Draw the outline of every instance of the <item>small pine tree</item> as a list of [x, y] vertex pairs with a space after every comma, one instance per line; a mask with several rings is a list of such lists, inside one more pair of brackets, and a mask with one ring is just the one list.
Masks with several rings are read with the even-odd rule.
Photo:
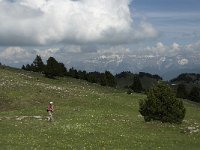
[[23, 65], [21, 69], [26, 70], [26, 67]]
[[135, 75], [133, 80], [134, 80], [132, 85], [130, 87], [133, 91], [139, 93], [143, 91], [142, 85], [138, 75]]
[[37, 72], [41, 72], [41, 73], [45, 74], [46, 77], [53, 78], [56, 76], [60, 76], [62, 77], [67, 75], [67, 70], [64, 65], [63, 63], [59, 63], [55, 58], [51, 57], [50, 56], [48, 60], [47, 61], [47, 65], [44, 64], [40, 56], [38, 54], [31, 65], [27, 64], [25, 68], [24, 64], [22, 67], [22, 69], [29, 71]]
[[72, 67], [73, 68], [70, 68], [68, 73], [69, 75], [70, 76], [74, 78], [78, 78], [78, 71]]
[[80, 79], [86, 80], [87, 78], [87, 77], [86, 73], [87, 75], [86, 71], [83, 71], [79, 70], [78, 73], [79, 80]]
[[32, 64], [33, 68], [32, 66], [33, 70], [31, 71], [38, 72], [43, 72], [44, 70], [45, 65], [44, 64], [41, 57], [40, 57], [38, 54]]
[[[115, 78], [112, 74], [111, 72], [107, 71], [105, 71], [105, 73], [106, 85], [107, 85], [111, 87], [115, 87], [116, 85]], [[104, 80], [104, 75], [103, 78], [102, 80]]]
[[158, 120], [163, 121], [161, 122], [177, 123], [181, 123], [185, 115], [185, 111], [186, 111], [183, 105], [183, 102], [179, 99], [177, 99], [175, 94], [169, 86], [163, 83], [159, 83], [159, 84], [152, 88], [147, 94], [147, 99], [143, 100], [140, 101], [139, 106], [139, 112], [140, 112], [142, 116], [144, 116], [145, 121]]
[[67, 70], [64, 65], [63, 63], [58, 63], [57, 66], [58, 76], [61, 76], [62, 77], [66, 75], [67, 74]]
[[44, 72], [45, 76], [50, 78], [54, 78], [54, 77], [59, 75], [59, 71], [58, 64], [59, 64], [55, 58], [51, 57], [49, 57], [48, 61], [47, 59], [47, 64]]
[[100, 81], [100, 85], [105, 86], [106, 86], [107, 83], [106, 76], [104, 73], [101, 73]]
[[26, 69], [24, 70], [31, 71], [31, 67], [28, 63], [25, 68]]

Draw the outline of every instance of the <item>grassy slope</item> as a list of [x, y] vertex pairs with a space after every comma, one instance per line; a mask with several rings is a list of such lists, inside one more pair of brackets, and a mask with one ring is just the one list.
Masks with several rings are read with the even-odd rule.
[[[187, 110], [185, 121], [181, 125], [165, 124], [155, 122], [145, 123], [139, 114], [138, 109], [138, 101], [146, 96], [137, 94], [128, 95], [123, 92], [117, 90], [88, 83], [84, 81], [67, 78], [55, 80], [50, 80], [39, 75], [12, 69], [0, 69], [0, 102], [1, 106], [0, 117], [0, 149], [47, 149], [116, 149], [179, 149], [183, 150], [194, 149], [199, 149], [200, 145], [200, 133], [181, 133], [182, 129], [189, 126], [199, 126], [200, 122], [200, 106], [185, 102]], [[46, 107], [49, 101], [54, 101], [56, 108], [54, 116], [56, 122], [50, 123], [44, 119], [40, 120], [33, 118], [27, 118], [20, 120], [16, 120], [16, 116], [47, 116]]]

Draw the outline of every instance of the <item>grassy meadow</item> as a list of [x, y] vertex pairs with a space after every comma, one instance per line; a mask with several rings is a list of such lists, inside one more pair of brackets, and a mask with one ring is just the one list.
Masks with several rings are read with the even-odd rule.
[[[4, 69], [0, 68], [0, 149], [5, 150], [40, 149], [92, 149], [128, 149], [132, 150], [149, 149], [155, 150], [159, 149], [166, 150], [196, 150], [200, 149], [200, 132], [192, 133], [188, 132], [184, 132], [187, 127], [194, 127], [200, 130], [200, 105], [185, 101], [184, 104], [186, 108], [186, 117], [181, 125], [156, 122], [145, 123], [142, 117], [138, 111], [139, 107], [138, 103], [140, 99], [144, 99], [146, 95], [138, 94], [133, 94], [129, 95], [124, 91], [89, 83], [85, 81], [69, 78], [60, 78], [53, 80], [46, 78], [39, 74], [15, 69]], [[47, 114], [46, 109], [49, 101], [53, 101], [55, 106], [54, 118], [55, 122], [48, 122], [46, 118]]]

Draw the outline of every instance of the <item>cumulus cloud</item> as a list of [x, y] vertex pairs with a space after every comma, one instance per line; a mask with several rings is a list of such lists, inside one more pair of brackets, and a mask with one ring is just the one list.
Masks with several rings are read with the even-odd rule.
[[6, 48], [2, 51], [0, 53], [0, 59], [1, 63], [8, 65], [20, 67], [22, 67], [19, 65], [24, 64], [28, 63], [32, 61], [33, 57], [35, 57], [35, 54], [28, 50], [20, 47], [9, 47], [7, 48]]
[[[31, 63], [36, 55], [40, 55], [45, 63], [50, 56], [55, 57], [59, 61], [65, 63], [66, 65], [72, 62], [75, 64], [82, 61], [89, 60], [96, 58], [116, 60], [121, 63], [122, 59], [131, 58], [135, 59], [136, 58], [149, 58], [154, 59], [160, 58], [160, 63], [165, 61], [166, 57], [170, 58], [176, 58], [178, 64], [183, 65], [189, 64], [192, 58], [193, 61], [199, 62], [200, 55], [199, 50], [200, 46], [200, 42], [193, 43], [186, 45], [179, 44], [175, 42], [169, 45], [167, 45], [161, 42], [157, 42], [154, 46], [149, 46], [145, 48], [140, 48], [140, 49], [123, 45], [121, 46], [96, 46], [88, 47], [84, 45], [80, 46], [81, 45], [68, 45], [64, 47], [60, 47], [48, 48], [42, 47], [35, 49], [36, 48], [9, 47], [5, 48], [0, 51], [0, 59], [1, 63], [10, 64], [15, 64], [17, 63], [22, 64]], [[86, 53], [85, 49], [89, 49]]]
[[57, 48], [39, 49], [28, 49], [20, 47], [8, 47], [4, 49], [0, 52], [0, 59], [1, 61], [6, 63], [7, 64], [15, 64], [28, 63], [32, 62], [36, 55], [39, 55], [46, 60], [51, 56], [55, 56], [55, 54], [60, 50]]
[[50, 57], [55, 55], [59, 50], [59, 48], [50, 48], [43, 50], [39, 49], [35, 49], [34, 51], [35, 55], [40, 55], [42, 57], [46, 58], [46, 59]]
[[189, 63], [189, 60], [184, 58], [184, 59], [179, 60], [178, 63], [181, 65], [185, 65]]
[[180, 46], [179, 44], [175, 43], [173, 43], [172, 46], [171, 46], [174, 51], [179, 51], [181, 47]]
[[10, 1], [6, 0], [1, 0], [0, 3], [0, 44], [3, 45], [49, 45], [62, 43], [75, 44], [93, 43], [114, 44], [132, 42], [139, 39], [154, 37], [158, 34], [152, 25], [146, 22], [142, 22], [138, 27], [133, 24], [133, 19], [129, 7], [131, 0], [57, 0], [14, 0]]
[[27, 61], [27, 58], [31, 58], [32, 56], [32, 54], [24, 49], [20, 47], [9, 47], [7, 48], [0, 53], [0, 57], [1, 59], [12, 60], [16, 60], [16, 59], [18, 60], [23, 59], [21, 60], [26, 59]]
[[148, 46], [142, 50], [140, 50], [144, 52], [142, 53], [149, 53], [147, 52], [154, 54], [154, 55], [169, 56], [175, 56], [182, 52], [190, 50], [187, 48], [185, 48], [185, 45], [179, 45], [179, 44], [174, 42], [174, 43], [170, 45], [166, 45], [161, 42], [158, 42], [155, 46], [149, 47], [151, 46]]
[[185, 46], [185, 50], [186, 49], [190, 51], [195, 51], [199, 52], [200, 48], [200, 41], [195, 42], [197, 43], [192, 43]]

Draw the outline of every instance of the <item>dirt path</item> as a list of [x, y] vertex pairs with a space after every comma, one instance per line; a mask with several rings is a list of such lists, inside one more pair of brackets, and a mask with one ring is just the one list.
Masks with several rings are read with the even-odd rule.
[[32, 119], [44, 120], [47, 119], [47, 116], [17, 116], [11, 117], [3, 116], [5, 117], [0, 117], [0, 120], [11, 120], [12, 119], [21, 121], [19, 120], [21, 120], [33, 118]]

